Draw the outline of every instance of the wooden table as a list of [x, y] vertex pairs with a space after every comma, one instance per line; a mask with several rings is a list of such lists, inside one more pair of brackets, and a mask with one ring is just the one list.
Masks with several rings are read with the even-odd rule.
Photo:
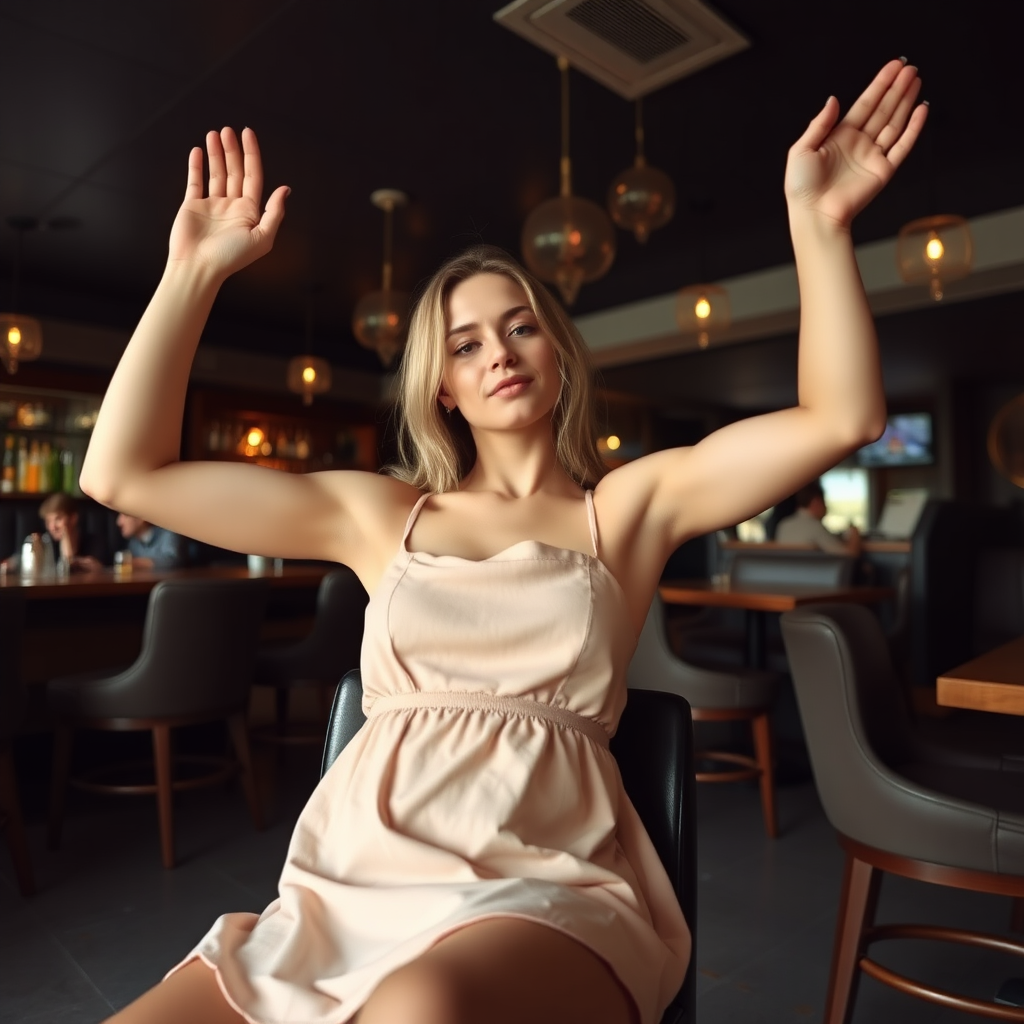
[[1024, 716], [1024, 637], [1020, 637], [948, 671], [937, 679], [937, 701], [940, 705]]
[[57, 676], [130, 664], [139, 653], [149, 593], [160, 581], [180, 579], [243, 579], [263, 575], [269, 580], [273, 593], [260, 636], [267, 642], [295, 641], [308, 633], [314, 619], [316, 590], [330, 565], [296, 565], [252, 575], [245, 566], [196, 567], [171, 570], [137, 570], [117, 576], [112, 569], [39, 580], [23, 579], [19, 574], [0, 576], [0, 587], [22, 589], [26, 598], [26, 622], [22, 650], [22, 675], [27, 684], [39, 684]]
[[853, 602], [865, 604], [875, 604], [893, 597], [893, 590], [887, 587], [869, 586], [824, 587], [777, 584], [753, 586], [747, 585], [719, 585], [705, 578], [676, 581], [667, 581], [658, 588], [662, 598], [668, 604], [707, 606], [740, 609], [747, 611], [747, 629], [746, 633], [747, 663], [752, 667], [763, 668], [765, 661], [765, 613], [788, 611], [805, 604], [824, 602]]

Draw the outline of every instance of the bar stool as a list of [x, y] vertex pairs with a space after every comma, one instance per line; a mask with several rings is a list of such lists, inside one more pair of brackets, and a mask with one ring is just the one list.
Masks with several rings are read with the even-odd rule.
[[779, 676], [773, 673], [743, 668], [716, 670], [695, 666], [677, 657], [670, 649], [666, 637], [663, 600], [656, 593], [629, 668], [629, 686], [677, 693], [690, 703], [693, 721], [750, 721], [753, 735], [754, 756], [729, 751], [697, 750], [694, 759], [736, 765], [732, 770], [695, 773], [697, 782], [730, 782], [758, 778], [765, 829], [770, 839], [778, 835], [773, 766], [772, 736], [769, 713], [778, 693]]
[[[80, 788], [111, 793], [153, 793], [157, 795], [163, 867], [170, 868], [175, 864], [172, 807], [172, 791], [219, 783], [241, 768], [241, 779], [255, 828], [263, 827], [254, 781], [245, 719], [260, 631], [269, 596], [269, 580], [260, 579], [176, 580], [159, 582], [150, 594], [140, 655], [133, 665], [120, 672], [93, 672], [51, 680], [48, 685], [48, 700], [57, 720], [56, 726], [48, 840], [51, 848], [58, 847], [75, 728], [121, 731], [152, 731], [156, 783], [125, 785], [103, 783], [90, 776], [71, 780]], [[171, 731], [175, 727], [205, 723], [226, 719], [237, 759], [215, 758], [217, 770], [199, 777], [174, 780], [172, 770]]]
[[13, 739], [23, 721], [27, 703], [20, 670], [24, 616], [24, 595], [17, 589], [1, 589], [0, 594], [0, 725], [0, 823], [4, 826], [15, 869], [19, 890], [22, 896], [34, 895], [35, 888], [19, 799], [13, 753]]
[[276, 719], [274, 727], [254, 732], [254, 738], [287, 744], [323, 744], [326, 725], [308, 732], [288, 728], [289, 698], [296, 687], [316, 687], [320, 697], [321, 718], [326, 723], [334, 690], [345, 671], [359, 663], [365, 609], [368, 597], [356, 574], [344, 565], [329, 572], [323, 577], [318, 590], [315, 620], [311, 632], [300, 641], [284, 646], [265, 648], [259, 651], [255, 666], [254, 685], [274, 688]]

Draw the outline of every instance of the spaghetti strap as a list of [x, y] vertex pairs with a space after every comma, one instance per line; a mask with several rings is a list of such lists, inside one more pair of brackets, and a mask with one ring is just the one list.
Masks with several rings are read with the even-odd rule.
[[427, 499], [431, 496], [430, 493], [424, 493], [417, 501], [410, 512], [403, 533], [401, 543], [401, 549], [405, 550], [408, 537], [423, 505]]
[[599, 556], [598, 541], [598, 533], [596, 517], [593, 500], [593, 491], [589, 489], [585, 491], [585, 496], [591, 540], [593, 547], [593, 554], [595, 558]]

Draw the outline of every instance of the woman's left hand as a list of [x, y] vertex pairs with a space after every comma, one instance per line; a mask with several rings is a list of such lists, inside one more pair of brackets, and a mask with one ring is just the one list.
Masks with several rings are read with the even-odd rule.
[[839, 101], [831, 95], [824, 107], [789, 151], [785, 179], [785, 191], [790, 208], [799, 208], [818, 213], [847, 229], [855, 217], [887, 183], [914, 145], [927, 116], [927, 105], [915, 103], [922, 84], [915, 66], [904, 66], [902, 59], [887, 63], [842, 120], [838, 122]]

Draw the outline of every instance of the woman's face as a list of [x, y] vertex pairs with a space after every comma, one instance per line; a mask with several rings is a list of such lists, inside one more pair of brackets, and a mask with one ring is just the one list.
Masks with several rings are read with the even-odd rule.
[[445, 368], [440, 399], [446, 407], [457, 407], [472, 427], [479, 429], [510, 430], [525, 428], [549, 417], [558, 400], [561, 385], [554, 347], [530, 306], [527, 295], [516, 282], [502, 274], [477, 274], [456, 285], [449, 297], [446, 321]]

